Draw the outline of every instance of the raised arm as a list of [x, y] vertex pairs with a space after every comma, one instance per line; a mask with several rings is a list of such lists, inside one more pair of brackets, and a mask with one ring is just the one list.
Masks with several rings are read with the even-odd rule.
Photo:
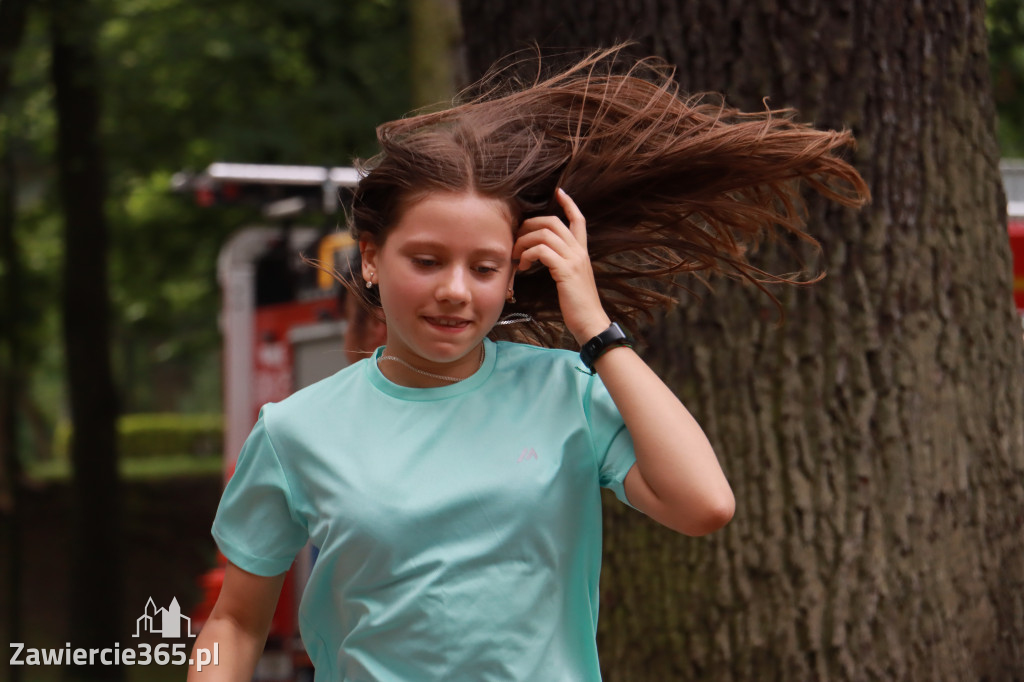
[[628, 347], [612, 348], [597, 359], [594, 366], [619, 410], [634, 441], [637, 463], [628, 473], [624, 482], [625, 492], [632, 505], [663, 525], [686, 535], [699, 536], [718, 530], [732, 518], [735, 506], [734, 496], [712, 448], [700, 426], [681, 402], [644, 361]]
[[[209, 618], [203, 627], [194, 646], [187, 680], [191, 682], [213, 682], [217, 681], [246, 682], [252, 679], [255, 668], [264, 648], [272, 617], [276, 607], [285, 575], [266, 577], [254, 575], [229, 562], [226, 568], [221, 592]], [[216, 643], [219, 656], [215, 666], [209, 656], [202, 656], [204, 664], [201, 671], [197, 670], [201, 650], [212, 652]]]
[[[635, 507], [663, 525], [688, 535], [704, 535], [724, 526], [732, 517], [735, 505], [734, 496], [711, 445], [697, 422], [662, 380], [628, 347], [618, 347], [607, 351], [596, 360], [594, 366], [619, 410], [634, 441], [637, 463], [628, 473], [624, 482], [627, 497]], [[538, 261], [547, 266], [558, 287], [559, 301], [565, 323], [580, 345], [607, 329], [611, 323], [600, 302], [587, 250], [585, 219], [575, 204], [562, 190], [558, 190], [558, 199], [569, 221], [568, 227], [554, 216], [532, 218], [522, 224], [513, 253], [523, 271]]]

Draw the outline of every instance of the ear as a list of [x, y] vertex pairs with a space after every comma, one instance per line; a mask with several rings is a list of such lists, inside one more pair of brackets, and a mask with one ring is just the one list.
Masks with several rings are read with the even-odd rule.
[[379, 248], [376, 243], [368, 236], [362, 236], [359, 240], [359, 246], [361, 257], [361, 273], [364, 281], [371, 282], [373, 274], [377, 272], [377, 259], [379, 252]]

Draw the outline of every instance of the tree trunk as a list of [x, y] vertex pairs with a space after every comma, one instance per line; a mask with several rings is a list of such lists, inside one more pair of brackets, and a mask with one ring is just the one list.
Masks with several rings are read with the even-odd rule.
[[[120, 639], [121, 592], [120, 495], [117, 467], [115, 428], [117, 407], [110, 360], [110, 308], [107, 277], [108, 231], [104, 208], [106, 189], [100, 142], [98, 67], [93, 45], [96, 25], [92, 4], [84, 0], [52, 0], [52, 68], [58, 123], [57, 161], [64, 228], [65, 255], [62, 294], [65, 346], [72, 426], [73, 506], [71, 613], [70, 646], [84, 648], [109, 648]], [[112, 667], [68, 667], [72, 679], [119, 679], [119, 672]]]
[[[15, 232], [15, 207], [17, 191], [14, 165], [8, 136], [0, 150], [0, 265], [3, 299], [0, 303], [0, 322], [2, 349], [0, 356], [0, 541], [7, 564], [5, 592], [10, 642], [24, 642], [21, 613], [22, 576], [21, 559], [24, 544], [24, 529], [22, 470], [20, 455], [20, 425], [17, 408], [25, 399], [24, 345], [21, 331], [16, 322], [23, 308], [22, 258]], [[16, 665], [11, 668], [11, 682], [19, 682], [22, 674]]]
[[[737, 516], [725, 530], [706, 539], [678, 538], [617, 505], [608, 507], [600, 645], [608, 680], [1024, 680], [1024, 405], [1021, 327], [1011, 301], [1011, 268], [987, 63], [984, 1], [803, 0], [573, 3], [566, 0], [462, 0], [469, 71], [478, 75], [495, 58], [536, 38], [542, 45], [595, 47], [634, 37], [640, 52], [659, 54], [675, 64], [686, 91], [718, 90], [743, 109], [791, 106], [819, 127], [849, 127], [859, 140], [854, 160], [873, 191], [873, 203], [858, 213], [812, 201], [809, 211], [810, 232], [821, 241], [827, 278], [818, 285], [778, 290], [787, 319], [779, 328], [771, 301], [749, 286], [719, 281], [703, 301], [687, 300], [650, 330], [646, 356], [697, 415], [719, 454], [737, 494]], [[762, 248], [758, 263], [779, 273], [793, 268], [778, 249]]]
[[[0, 0], [0, 121], [6, 122], [7, 133], [0, 142], [0, 269], [3, 294], [0, 322], [3, 353], [0, 357], [0, 541], [7, 563], [7, 582], [4, 587], [7, 604], [7, 631], [11, 642], [24, 642], [21, 612], [22, 576], [21, 559], [24, 542], [24, 524], [21, 465], [19, 447], [20, 435], [17, 405], [27, 401], [23, 338], [18, 325], [24, 302], [21, 253], [15, 233], [17, 187], [9, 125], [4, 114], [13, 62], [22, 41], [28, 12], [28, 0]], [[17, 666], [11, 666], [9, 682], [20, 682], [22, 675]]]
[[4, 102], [10, 83], [13, 62], [23, 37], [28, 12], [29, 0], [0, 0], [0, 105]]
[[457, 0], [412, 0], [409, 6], [411, 31], [411, 85], [412, 103], [414, 107], [434, 107], [451, 99], [459, 88], [465, 84], [464, 66], [459, 48], [461, 44], [461, 33]]

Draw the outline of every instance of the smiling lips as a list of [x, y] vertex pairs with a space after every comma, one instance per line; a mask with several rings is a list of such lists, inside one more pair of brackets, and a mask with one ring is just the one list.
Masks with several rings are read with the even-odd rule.
[[462, 329], [466, 327], [470, 324], [469, 320], [459, 318], [439, 317], [424, 317], [425, 320], [432, 325], [446, 328], [454, 330]]

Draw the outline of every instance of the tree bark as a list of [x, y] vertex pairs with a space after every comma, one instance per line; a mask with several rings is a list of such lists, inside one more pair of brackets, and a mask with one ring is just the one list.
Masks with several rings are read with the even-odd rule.
[[[93, 43], [96, 28], [95, 11], [88, 0], [52, 0], [52, 68], [58, 124], [57, 159], [61, 212], [63, 216], [65, 252], [62, 289], [62, 313], [72, 427], [73, 507], [71, 611], [71, 647], [108, 648], [120, 639], [121, 594], [120, 501], [115, 432], [117, 406], [110, 359], [110, 310], [107, 269], [108, 251], [108, 229], [104, 206], [107, 195], [100, 137], [98, 66]], [[120, 679], [119, 670], [109, 667], [71, 667], [66, 670], [72, 679]]]
[[[646, 356], [699, 418], [719, 454], [737, 495], [737, 516], [725, 530], [706, 539], [678, 538], [619, 506], [608, 506], [600, 645], [608, 680], [1024, 680], [1024, 391], [1020, 321], [1013, 308], [1004, 196], [1000, 182], [982, 0], [921, 2], [800, 0], [572, 3], [567, 0], [461, 0], [470, 73], [479, 75], [492, 60], [537, 38], [541, 45], [597, 47], [632, 37], [639, 52], [659, 54], [675, 64], [684, 90], [725, 92], [729, 103], [748, 109], [791, 106], [819, 127], [849, 127], [859, 140], [853, 160], [873, 190], [873, 203], [858, 213], [812, 201], [808, 216], [828, 277], [818, 285], [777, 290], [787, 319], [779, 328], [771, 301], [749, 286], [722, 281], [701, 301], [687, 300], [650, 329]], [[777, 273], [792, 269], [781, 248], [761, 248], [758, 263]]]

